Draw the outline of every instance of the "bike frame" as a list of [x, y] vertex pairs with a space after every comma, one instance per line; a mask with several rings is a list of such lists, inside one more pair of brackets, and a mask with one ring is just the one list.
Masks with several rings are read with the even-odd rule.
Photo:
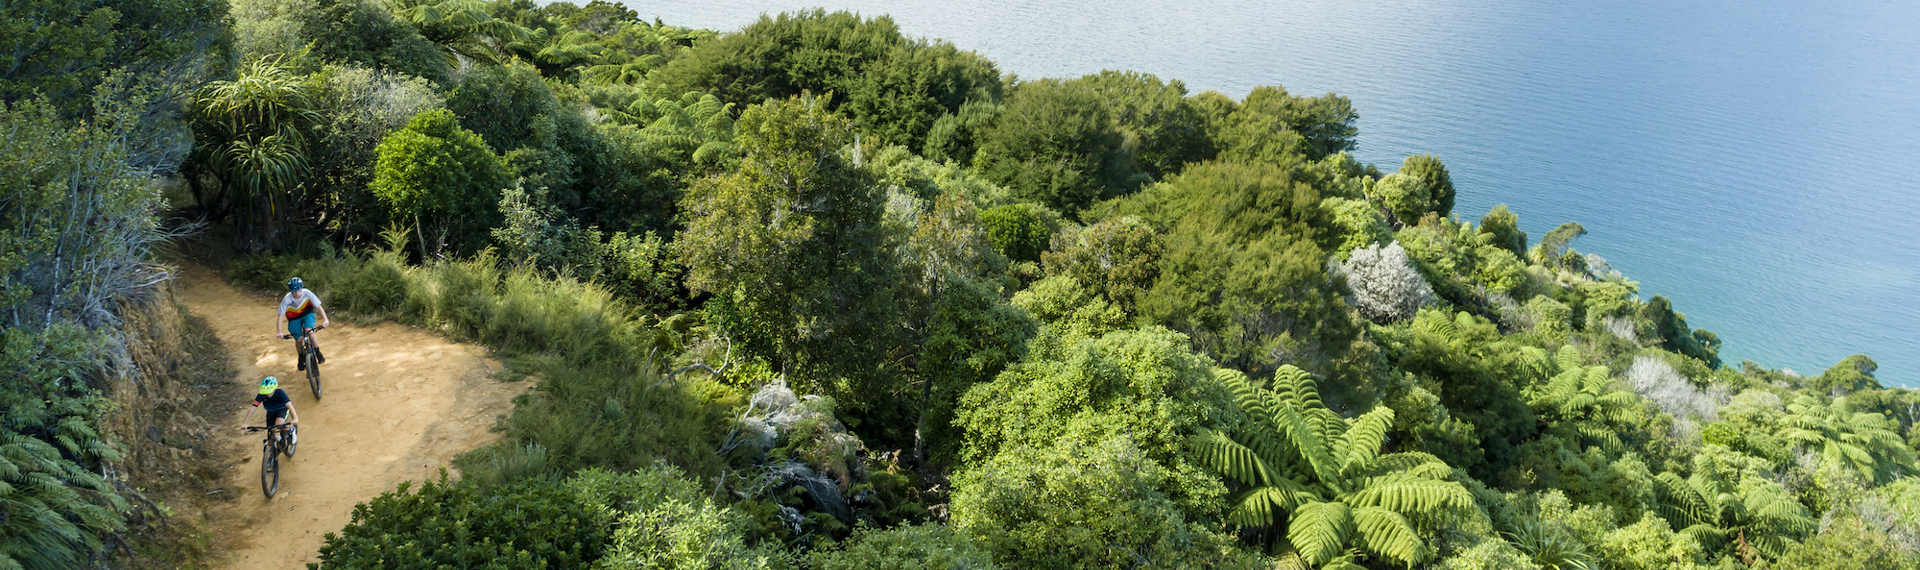
[[268, 432], [263, 439], [261, 473], [262, 491], [269, 500], [277, 493], [279, 474], [279, 455], [284, 454], [290, 457], [293, 453], [291, 439], [296, 428], [293, 424], [282, 423], [271, 427], [247, 426], [247, 432], [262, 431]]
[[293, 335], [299, 349], [297, 357], [305, 364], [306, 374], [313, 394], [316, 400], [322, 399], [321, 381], [317, 353], [310, 336], [313, 331], [323, 327], [308, 328], [300, 325], [297, 334]]

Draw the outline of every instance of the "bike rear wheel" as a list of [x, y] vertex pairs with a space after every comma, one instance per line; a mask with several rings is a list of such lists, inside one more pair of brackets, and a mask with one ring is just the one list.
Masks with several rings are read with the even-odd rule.
[[301, 357], [306, 363], [306, 374], [312, 392], [317, 402], [322, 399], [322, 390], [317, 353], [309, 339], [303, 350]]
[[278, 473], [278, 450], [270, 439], [263, 447], [263, 459], [261, 465], [261, 480], [263, 492], [267, 498], [272, 498], [277, 493]]

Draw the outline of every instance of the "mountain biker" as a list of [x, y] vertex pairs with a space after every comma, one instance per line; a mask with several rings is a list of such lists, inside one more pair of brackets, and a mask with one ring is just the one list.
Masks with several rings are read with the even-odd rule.
[[[276, 334], [279, 329], [285, 328], [289, 334], [279, 335], [282, 339], [290, 339], [301, 331], [293, 326], [299, 323], [306, 332], [308, 341], [313, 344], [318, 363], [325, 363], [326, 359], [315, 341], [315, 312], [320, 318], [320, 326], [330, 326], [330, 319], [317, 296], [310, 290], [305, 288], [302, 278], [295, 276], [287, 284], [289, 292], [281, 301], [276, 319]], [[305, 370], [306, 364], [302, 359], [296, 358], [299, 370]], [[296, 339], [296, 355], [300, 347]]]
[[[299, 424], [297, 411], [292, 404], [289, 396], [279, 388], [277, 378], [268, 375], [260, 382], [258, 393], [253, 402], [253, 407], [259, 407], [265, 403], [266, 424], [268, 428], [281, 424], [295, 425]], [[250, 407], [242, 423], [243, 429], [251, 418], [253, 411]]]

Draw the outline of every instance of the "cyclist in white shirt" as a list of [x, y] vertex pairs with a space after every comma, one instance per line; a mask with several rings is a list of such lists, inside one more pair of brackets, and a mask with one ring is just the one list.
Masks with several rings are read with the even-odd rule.
[[[285, 329], [288, 333], [278, 335], [282, 338], [292, 338], [304, 329], [311, 343], [316, 339], [315, 328], [315, 313], [319, 318], [321, 327], [330, 326], [330, 321], [318, 297], [310, 290], [305, 288], [302, 279], [294, 277], [287, 284], [289, 292], [281, 301], [276, 318], [276, 335], [280, 329]], [[326, 359], [315, 341], [314, 346], [319, 363], [324, 363]], [[305, 370], [305, 361], [300, 361], [297, 368]], [[299, 348], [296, 339], [296, 355]]]

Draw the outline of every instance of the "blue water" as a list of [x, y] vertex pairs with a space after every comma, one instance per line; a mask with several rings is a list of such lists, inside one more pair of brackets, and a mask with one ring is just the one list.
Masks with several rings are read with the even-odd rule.
[[[892, 17], [908, 35], [941, 38], [983, 54], [1020, 77], [1072, 77], [1107, 69], [1135, 70], [1240, 98], [1256, 85], [1280, 84], [1296, 94], [1340, 93], [1361, 113], [1358, 157], [1391, 171], [1406, 154], [1436, 153], [1447, 163], [1459, 192], [1456, 211], [1470, 220], [1499, 203], [1509, 204], [1535, 239], [1563, 221], [1580, 221], [1591, 233], [1574, 246], [1603, 256], [1640, 285], [1643, 297], [1666, 294], [1692, 325], [1720, 333], [1723, 358], [1816, 374], [1851, 353], [1867, 353], [1878, 361], [1883, 383], [1920, 386], [1920, 133], [1920, 4], [1909, 1], [1629, 0], [1602, 2], [1459, 0], [1148, 0], [1087, 4], [1023, 0], [841, 1], [824, 7]], [[819, 6], [819, 0], [740, 0], [636, 6], [644, 18], [725, 31], [741, 28], [759, 15]]]

